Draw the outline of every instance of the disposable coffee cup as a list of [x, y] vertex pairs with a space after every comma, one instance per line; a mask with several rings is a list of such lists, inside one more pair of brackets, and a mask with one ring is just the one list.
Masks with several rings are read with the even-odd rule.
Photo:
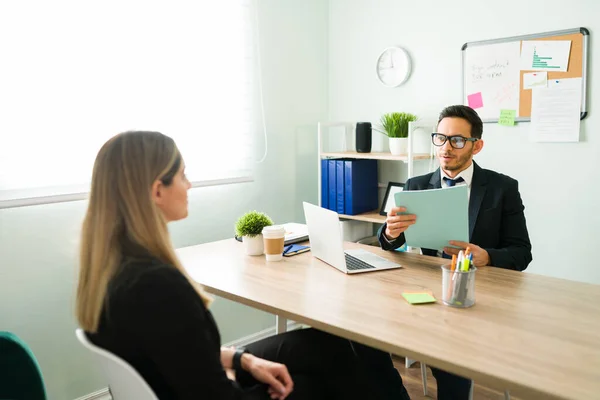
[[278, 225], [274, 225], [263, 228], [262, 232], [264, 243], [264, 248], [267, 261], [278, 261], [282, 260], [283, 256], [284, 242], [285, 234], [285, 230], [283, 226]]

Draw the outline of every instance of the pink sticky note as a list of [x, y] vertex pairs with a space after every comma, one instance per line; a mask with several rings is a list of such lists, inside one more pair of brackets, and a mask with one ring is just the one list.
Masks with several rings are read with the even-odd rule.
[[481, 91], [467, 96], [469, 108], [470, 107], [473, 109], [483, 108], [483, 103]]

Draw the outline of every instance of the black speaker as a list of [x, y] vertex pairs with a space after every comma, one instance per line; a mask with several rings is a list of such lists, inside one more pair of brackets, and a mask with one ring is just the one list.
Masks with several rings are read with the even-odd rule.
[[370, 122], [358, 122], [356, 126], [356, 151], [360, 153], [367, 153], [371, 152], [372, 140], [372, 127]]

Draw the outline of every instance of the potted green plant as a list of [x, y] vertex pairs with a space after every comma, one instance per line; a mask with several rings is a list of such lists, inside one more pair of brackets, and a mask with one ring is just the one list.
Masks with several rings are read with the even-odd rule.
[[241, 237], [245, 247], [246, 254], [251, 255], [262, 255], [264, 252], [264, 247], [262, 233], [264, 227], [273, 225], [273, 221], [264, 213], [256, 211], [249, 211], [238, 219], [235, 225], [235, 232], [238, 237]]
[[389, 139], [390, 152], [394, 155], [406, 154], [408, 147], [408, 134], [409, 122], [415, 121], [419, 118], [414, 114], [402, 112], [385, 113], [380, 119], [381, 132], [387, 135]]

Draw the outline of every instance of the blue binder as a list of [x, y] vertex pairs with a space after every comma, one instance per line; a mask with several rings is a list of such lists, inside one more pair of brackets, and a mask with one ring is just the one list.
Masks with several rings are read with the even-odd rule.
[[322, 159], [321, 162], [321, 207], [328, 208], [329, 191], [328, 180], [329, 182], [328, 167], [329, 163], [327, 159]]
[[340, 214], [344, 214], [345, 210], [345, 174], [344, 169], [346, 161], [342, 160], [336, 160], [336, 201], [334, 210]]
[[378, 185], [377, 160], [349, 160], [344, 162], [344, 213], [348, 215], [354, 215], [374, 210], [378, 208]]
[[333, 211], [337, 211], [336, 202], [337, 202], [336, 189], [336, 166], [335, 164], [336, 160], [328, 160], [328, 209]]

